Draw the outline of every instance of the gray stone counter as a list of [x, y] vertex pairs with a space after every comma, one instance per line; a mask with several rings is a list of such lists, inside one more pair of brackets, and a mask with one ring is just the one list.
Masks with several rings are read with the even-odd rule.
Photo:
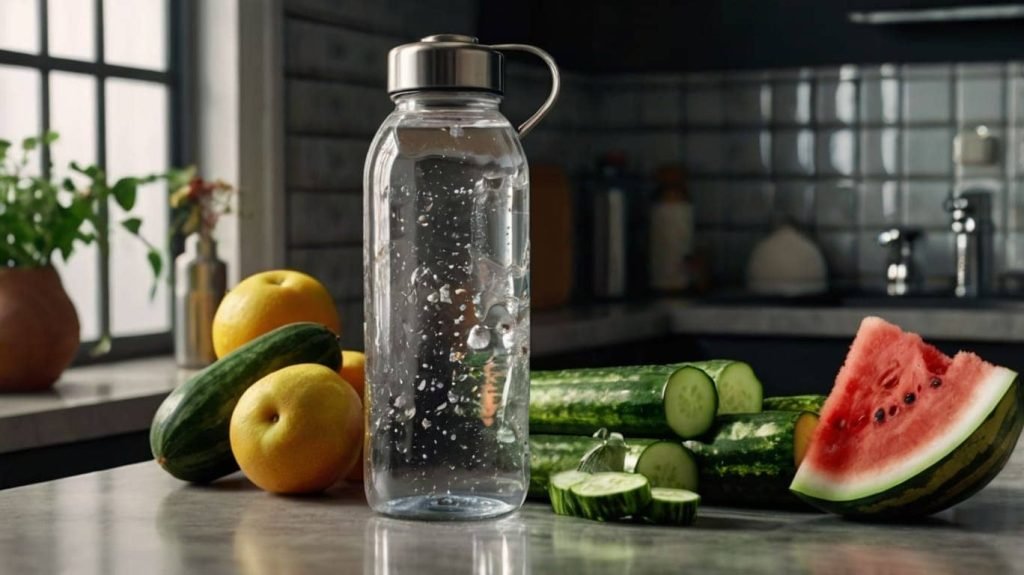
[[189, 486], [175, 480], [150, 462], [0, 492], [0, 571], [22, 574], [47, 573], [285, 574], [358, 573], [365, 575], [455, 575], [459, 574], [536, 575], [695, 573], [888, 574], [971, 574], [1024, 573], [1024, 457], [1019, 451], [995, 483], [962, 505], [916, 525], [874, 525], [850, 522], [826, 515], [703, 508], [696, 525], [688, 528], [599, 523], [553, 515], [545, 505], [531, 503], [518, 513], [500, 520], [469, 523], [417, 523], [376, 516], [368, 510], [359, 487], [341, 488], [324, 497], [286, 498], [262, 493], [237, 474], [209, 487]]

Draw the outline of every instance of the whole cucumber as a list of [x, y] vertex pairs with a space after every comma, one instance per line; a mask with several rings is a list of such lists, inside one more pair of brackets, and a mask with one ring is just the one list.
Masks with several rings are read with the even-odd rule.
[[237, 470], [238, 466], [231, 451], [229, 433], [231, 415], [241, 395], [254, 383], [265, 376], [287, 366], [306, 363], [317, 363], [336, 370], [340, 367], [341, 354], [337, 336], [321, 324], [302, 322], [283, 326], [245, 344], [192, 377], [168, 396], [156, 412], [150, 431], [150, 444], [153, 455], [159, 465], [174, 477], [187, 481], [201, 483], [210, 482]]

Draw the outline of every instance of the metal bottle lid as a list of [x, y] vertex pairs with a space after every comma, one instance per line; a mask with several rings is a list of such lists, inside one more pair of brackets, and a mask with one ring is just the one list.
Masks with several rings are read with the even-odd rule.
[[388, 95], [428, 89], [473, 90], [485, 91], [499, 94], [503, 93], [503, 54], [490, 46], [480, 45], [476, 37], [454, 34], [439, 34], [425, 37], [419, 42], [401, 45], [392, 49], [389, 54], [388, 77]]

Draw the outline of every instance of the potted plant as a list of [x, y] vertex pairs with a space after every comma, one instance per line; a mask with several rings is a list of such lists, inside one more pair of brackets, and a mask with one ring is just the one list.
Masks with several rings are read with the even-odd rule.
[[[71, 163], [68, 168], [78, 176], [57, 182], [47, 176], [32, 174], [28, 164], [41, 147], [48, 147], [58, 139], [57, 133], [47, 133], [39, 137], [26, 138], [17, 146], [0, 139], [0, 392], [42, 390], [51, 387], [74, 358], [81, 341], [77, 314], [52, 264], [58, 256], [67, 262], [81, 246], [97, 243], [102, 258], [109, 254], [109, 223], [105, 207], [111, 199], [129, 215], [118, 224], [147, 245], [147, 260], [157, 278], [163, 265], [160, 252], [140, 235], [142, 220], [131, 215], [139, 186], [164, 176], [124, 177], [110, 185], [102, 168]], [[105, 335], [97, 349], [109, 349], [109, 333]]]

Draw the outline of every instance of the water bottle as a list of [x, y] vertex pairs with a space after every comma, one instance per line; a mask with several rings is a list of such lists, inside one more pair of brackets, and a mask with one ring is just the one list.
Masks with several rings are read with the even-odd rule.
[[[535, 47], [517, 44], [486, 46], [465, 35], [437, 35], [394, 48], [389, 55], [388, 93], [397, 106], [381, 126], [371, 146], [365, 168], [364, 248], [366, 376], [366, 495], [371, 508], [386, 515], [419, 519], [480, 519], [504, 515], [521, 507], [529, 482], [528, 421], [529, 383], [529, 173], [520, 139], [551, 109], [559, 90], [559, 72], [549, 55]], [[525, 51], [540, 57], [552, 71], [552, 90], [542, 107], [516, 130], [499, 111], [503, 90], [503, 50]]]

